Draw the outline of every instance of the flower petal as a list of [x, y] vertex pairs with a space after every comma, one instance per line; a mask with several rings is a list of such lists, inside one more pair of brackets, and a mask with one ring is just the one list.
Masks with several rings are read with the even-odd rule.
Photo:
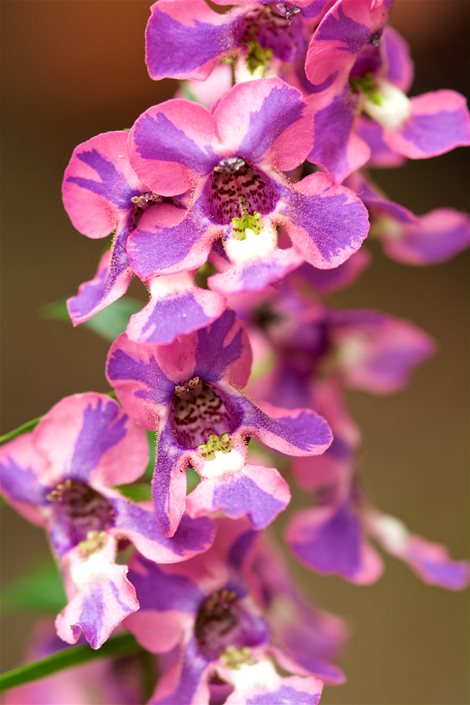
[[131, 316], [126, 332], [129, 338], [136, 342], [158, 344], [170, 344], [180, 335], [191, 333], [210, 324], [222, 314], [225, 308], [225, 297], [215, 292], [202, 289], [195, 285], [194, 276], [189, 274], [178, 274], [159, 277], [150, 282], [151, 299], [148, 305], [139, 312]]
[[209, 173], [218, 160], [213, 148], [216, 138], [214, 118], [208, 110], [196, 103], [180, 99], [172, 99], [146, 110], [136, 121], [130, 133], [129, 151], [131, 162], [138, 175], [156, 192], [165, 196], [180, 195], [195, 187], [202, 178]]
[[331, 443], [332, 439], [331, 429], [323, 418], [311, 410], [303, 409], [284, 409], [265, 403], [256, 406], [246, 398], [240, 396], [239, 403], [243, 410], [243, 417], [240, 430], [244, 435], [253, 435], [260, 439], [262, 443], [287, 455], [296, 456], [316, 455], [324, 452]]
[[62, 190], [64, 206], [76, 229], [88, 237], [99, 238], [109, 235], [115, 228], [131, 206], [131, 197], [146, 189], [134, 172], [129, 162], [127, 154], [127, 145], [128, 135], [127, 131], [114, 131], [100, 134], [77, 146], [73, 153], [64, 175]]
[[414, 70], [413, 62], [411, 58], [408, 44], [404, 38], [395, 30], [388, 25], [384, 30], [382, 37], [382, 48], [386, 70], [384, 76], [387, 80], [401, 89], [404, 93], [408, 93], [412, 83]]
[[450, 209], [437, 209], [417, 218], [415, 223], [399, 225], [394, 222], [389, 231], [386, 221], [383, 228], [378, 223], [377, 232], [380, 236], [385, 251], [389, 257], [406, 264], [421, 265], [431, 264], [446, 261], [470, 245], [470, 219], [467, 214]]
[[464, 146], [470, 144], [470, 122], [465, 98], [458, 93], [448, 90], [442, 90], [424, 94], [411, 99], [411, 116], [399, 130], [384, 130], [384, 140], [388, 146], [399, 154], [412, 159], [421, 159], [440, 155], [450, 151], [459, 146]]
[[247, 515], [254, 529], [259, 530], [267, 527], [288, 504], [291, 496], [288, 485], [276, 469], [262, 466], [245, 465], [242, 470], [234, 472], [226, 472], [216, 477], [203, 478], [199, 484], [188, 496], [187, 510], [189, 515], [194, 517], [203, 516], [218, 511], [222, 511], [233, 520]]
[[109, 396], [91, 392], [66, 397], [53, 407], [43, 418], [35, 430], [34, 441], [37, 448], [49, 461], [47, 469], [41, 475], [48, 484], [58, 483], [64, 478], [71, 478], [93, 484], [115, 485], [134, 481], [144, 472], [148, 457], [148, 445], [144, 430], [136, 425]]
[[253, 163], [265, 161], [282, 171], [292, 170], [302, 163], [311, 148], [311, 117], [307, 110], [300, 91], [277, 78], [271, 78], [245, 82], [237, 85], [220, 100], [213, 111], [218, 133], [226, 150]]
[[296, 184], [289, 198], [285, 226], [294, 244], [310, 264], [321, 269], [334, 268], [346, 261], [360, 247], [368, 232], [369, 226], [367, 210], [358, 197], [350, 190], [336, 184], [326, 174], [314, 173]]
[[406, 562], [410, 567], [425, 583], [438, 586], [452, 590], [462, 590], [468, 586], [470, 579], [470, 564], [466, 561], [454, 561], [450, 559], [448, 550], [443, 546], [429, 541], [416, 535], [409, 533], [406, 527], [398, 520], [391, 516], [372, 510], [367, 516], [367, 525], [372, 534], [389, 553]]
[[8, 503], [12, 505], [19, 514], [32, 523], [42, 526], [46, 523], [41, 511], [41, 507], [48, 506], [47, 495], [50, 488], [40, 483], [39, 479], [46, 467], [46, 460], [36, 449], [33, 442], [33, 433], [28, 433], [19, 436], [0, 448], [0, 487], [1, 493]]
[[367, 545], [359, 518], [348, 501], [347, 502], [336, 507], [325, 507], [303, 510], [296, 513], [288, 525], [286, 539], [293, 553], [304, 565], [321, 574], [335, 574], [357, 584], [369, 584], [378, 580], [382, 572], [382, 562], [378, 555]]
[[233, 31], [239, 12], [229, 12], [222, 15], [216, 13], [202, 0], [193, 0], [189, 3], [182, 3], [177, 0], [160, 0], [152, 5], [152, 14], [146, 29], [146, 61], [150, 77], [156, 80], [164, 78], [191, 79], [206, 79], [214, 67], [234, 46], [234, 36]]
[[308, 157], [309, 161], [322, 167], [332, 174], [336, 181], [340, 183], [350, 174], [362, 167], [368, 162], [370, 155], [370, 149], [367, 143], [356, 134], [357, 115], [359, 98], [346, 87], [343, 93], [336, 96], [326, 105], [317, 107], [318, 98], [314, 95], [307, 102], [313, 110], [314, 122], [314, 138], [313, 147]]
[[[201, 213], [197, 203], [185, 217], [176, 222], [174, 217], [176, 209], [168, 216], [168, 224], [162, 224], [162, 214], [153, 208], [144, 213], [137, 227], [128, 238], [127, 250], [133, 270], [142, 280], [146, 281], [158, 275], [190, 271], [195, 270], [206, 262], [213, 240], [219, 236], [221, 232], [220, 227], [212, 225]], [[181, 216], [181, 210], [177, 213]]]
[[206, 519], [194, 519], [184, 516], [173, 538], [166, 537], [160, 530], [154, 513], [144, 507], [135, 504], [123, 498], [116, 498], [111, 501], [116, 513], [115, 523], [111, 533], [128, 538], [143, 555], [153, 561], [160, 563], [175, 563], [186, 560], [208, 549], [213, 541], [215, 530], [214, 525]]
[[121, 244], [120, 240], [116, 240], [113, 248], [105, 253], [100, 260], [97, 271], [93, 279], [81, 284], [77, 295], [67, 300], [67, 307], [73, 325], [78, 325], [88, 320], [125, 294], [134, 275], [129, 268], [129, 261], [126, 253]]

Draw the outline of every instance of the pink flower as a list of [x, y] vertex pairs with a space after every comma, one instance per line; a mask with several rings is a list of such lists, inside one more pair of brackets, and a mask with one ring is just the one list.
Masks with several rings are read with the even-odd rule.
[[56, 624], [59, 636], [69, 643], [75, 643], [82, 633], [93, 648], [99, 648], [126, 616], [139, 608], [134, 589], [126, 576], [128, 568], [115, 562], [119, 539], [127, 538], [148, 558], [162, 563], [185, 560], [189, 556], [208, 548], [213, 538], [213, 528], [209, 520], [185, 517], [173, 539], [162, 536], [152, 511], [126, 499], [111, 486], [135, 481], [144, 471], [147, 463], [148, 447], [145, 431], [134, 422], [106, 395], [87, 393], [64, 398], [43, 417], [32, 433], [20, 436], [3, 447], [0, 452], [0, 477], [2, 493], [18, 512], [34, 523], [46, 529], [54, 552], [63, 574], [69, 602], [57, 618]]
[[153, 482], [153, 493], [156, 511], [161, 525], [167, 535], [173, 535], [186, 508], [186, 466], [191, 464], [202, 477], [211, 480], [202, 488], [196, 488], [194, 500], [201, 507], [223, 508], [231, 517], [250, 512], [255, 525], [265, 527], [288, 502], [289, 494], [286, 484], [273, 468], [245, 466], [247, 438], [255, 436], [265, 444], [287, 455], [311, 455], [323, 452], [331, 442], [330, 430], [323, 419], [308, 409], [286, 410], [266, 404], [258, 407], [239, 390], [246, 385], [251, 365], [251, 350], [245, 329], [232, 311], [227, 311], [214, 324], [194, 334], [180, 338], [170, 346], [138, 345], [122, 335], [113, 343], [108, 356], [107, 375], [125, 409], [149, 430], [158, 431], [157, 457]]

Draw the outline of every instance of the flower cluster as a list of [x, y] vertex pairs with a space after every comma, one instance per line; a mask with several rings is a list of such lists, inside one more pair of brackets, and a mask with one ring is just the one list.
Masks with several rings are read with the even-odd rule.
[[[317, 705], [324, 684], [341, 683], [346, 677], [334, 663], [347, 635], [342, 621], [313, 607], [297, 589], [276, 547], [264, 531], [289, 504], [294, 483], [310, 504], [289, 516], [284, 544], [309, 569], [364, 585], [379, 579], [384, 565], [371, 540], [408, 564], [423, 581], [452, 589], [465, 588], [469, 579], [468, 563], [451, 561], [445, 548], [410, 533], [400, 521], [373, 507], [359, 478], [361, 433], [346, 408], [346, 387], [386, 396], [406, 385], [414, 369], [434, 352], [434, 341], [414, 324], [375, 310], [337, 310], [326, 304], [322, 296], [353, 283], [372, 259], [364, 242], [370, 230], [388, 256], [404, 264], [423, 265], [444, 261], [470, 244], [470, 221], [465, 214], [444, 208], [419, 216], [385, 197], [365, 169], [431, 157], [470, 143], [469, 117], [463, 97], [449, 90], [407, 98], [413, 70], [405, 40], [388, 24], [391, 0], [296, 0], [292, 3], [244, 0], [214, 9], [203, 0], [160, 0], [153, 5], [146, 32], [146, 58], [150, 77], [183, 79], [176, 97], [149, 108], [127, 129], [100, 134], [77, 146], [64, 173], [63, 204], [75, 228], [88, 238], [112, 237], [93, 277], [66, 303], [74, 326], [83, 323], [124, 296], [134, 276], [144, 284], [150, 299], [109, 347], [106, 369], [110, 394], [86, 393], [66, 397], [45, 414], [33, 430], [16, 437], [0, 449], [1, 487], [5, 499], [28, 520], [45, 529], [64, 581], [68, 602], [55, 621], [58, 636], [70, 645], [83, 638], [96, 650], [119, 628], [132, 632], [143, 649], [158, 656], [159, 678], [149, 702], [153, 705]], [[136, 503], [129, 498], [137, 480], [151, 480], [151, 497]], [[138, 702], [134, 665], [127, 696], [103, 693], [114, 702]], [[149, 464], [149, 441], [156, 447], [154, 469]], [[95, 671], [108, 680], [110, 668]], [[59, 694], [64, 684], [47, 685]]]

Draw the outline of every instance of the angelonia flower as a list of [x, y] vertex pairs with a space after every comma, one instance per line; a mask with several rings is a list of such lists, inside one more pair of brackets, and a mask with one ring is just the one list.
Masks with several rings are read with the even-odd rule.
[[325, 9], [331, 4], [331, 0], [295, 0], [291, 2], [267, 2], [263, 0], [240, 0], [236, 2], [215, 1], [217, 5], [230, 5], [232, 9], [221, 13], [216, 12], [203, 0], [160, 0], [152, 5], [151, 16], [146, 29], [146, 61], [150, 77], [156, 80], [168, 77], [183, 79], [207, 79], [216, 66], [223, 60], [235, 64], [237, 80], [242, 81], [278, 74], [284, 64], [295, 63], [304, 57], [313, 24], [318, 21]]
[[282, 174], [301, 165], [311, 148], [311, 116], [299, 91], [274, 77], [237, 85], [222, 97], [210, 112], [199, 104], [175, 98], [149, 109], [138, 118], [130, 133], [129, 158], [137, 174], [155, 191], [169, 197], [185, 194], [192, 198], [186, 217], [173, 227], [162, 227], [157, 210], [148, 211], [129, 237], [127, 251], [133, 269], [143, 281], [159, 275], [190, 271], [204, 265], [211, 256], [220, 272], [208, 278], [209, 288], [223, 294], [262, 290], [306, 261], [318, 268], [333, 268], [343, 263], [359, 248], [369, 229], [367, 211], [358, 197], [349, 189], [338, 185], [325, 173], [315, 173], [293, 184]]
[[300, 497], [278, 534], [294, 558], [309, 570], [364, 586], [381, 578], [384, 565], [377, 547], [406, 563], [425, 583], [457, 591], [469, 585], [469, 563], [450, 559], [448, 549], [410, 532], [403, 522], [374, 506], [361, 475], [362, 431], [347, 409], [347, 389], [388, 396], [409, 384], [415, 369], [435, 352], [435, 340], [413, 323], [373, 308], [335, 308], [324, 297], [354, 284], [373, 260], [367, 239], [378, 241], [386, 254], [400, 264], [425, 265], [446, 261], [470, 245], [470, 221], [466, 214], [444, 207], [419, 215], [386, 197], [367, 170], [439, 155], [470, 142], [468, 111], [463, 96], [447, 89], [409, 98], [413, 69], [406, 41], [388, 25], [391, 0], [237, 0], [160, 0], [152, 5], [146, 32], [146, 62], [151, 79], [183, 79], [173, 98], [145, 110], [130, 127], [97, 135], [76, 146], [64, 173], [62, 199], [73, 226], [89, 239], [110, 239], [95, 274], [66, 302], [73, 325], [84, 323], [125, 295], [133, 278], [141, 280], [149, 301], [122, 326], [106, 357], [107, 394], [88, 392], [65, 397], [39, 420], [13, 431], [0, 449], [1, 496], [25, 519], [45, 530], [63, 579], [67, 602], [55, 619], [34, 638], [29, 658], [40, 658], [81, 640], [98, 650], [118, 628], [142, 653], [124, 659], [102, 660], [18, 689], [7, 700], [8, 705], [99, 701], [117, 705], [318, 705], [324, 686], [344, 683], [346, 676], [336, 663], [351, 631], [340, 618], [313, 606], [297, 585], [269, 528], [294, 497]]
[[302, 456], [322, 453], [331, 442], [331, 431], [324, 419], [308, 409], [299, 408], [287, 410], [268, 404], [255, 404], [240, 390], [246, 385], [251, 367], [251, 349], [245, 328], [232, 311], [227, 311], [214, 324], [189, 336], [181, 337], [170, 346], [142, 346], [132, 342], [124, 333], [112, 345], [108, 356], [107, 375], [125, 409], [150, 431], [158, 431], [157, 454], [153, 483], [155, 509], [164, 533], [174, 535], [186, 507], [186, 467], [189, 463], [203, 478], [192, 501], [191, 512], [198, 514], [197, 505], [201, 503], [208, 509], [221, 509], [235, 517], [251, 511], [253, 523], [259, 528], [266, 526], [289, 501], [289, 492], [284, 482], [275, 469], [256, 468], [246, 464], [246, 438], [254, 436], [269, 447], [291, 456]]
[[[322, 624], [324, 644], [316, 644], [312, 638], [305, 645], [312, 649], [309, 654], [311, 661], [296, 663], [296, 648], [282, 647], [283, 630], [278, 628], [276, 640], [271, 629], [269, 611], [263, 612], [266, 602], [263, 598], [264, 577], [261, 571], [253, 575], [252, 563], [259, 565], [269, 547], [256, 545], [260, 535], [250, 529], [245, 522], [229, 522], [219, 521], [216, 541], [212, 549], [197, 559], [187, 561], [176, 568], [161, 567], [136, 555], [131, 564], [130, 575], [141, 604], [141, 610], [126, 621], [126, 625], [145, 648], [155, 653], [174, 652], [150, 701], [154, 705], [166, 705], [185, 702], [189, 705], [209, 705], [212, 684], [222, 680], [228, 687], [227, 705], [235, 705], [262, 702], [270, 705], [308, 703], [318, 703], [323, 685], [317, 676], [316, 666], [324, 653], [335, 653], [344, 638], [334, 619], [329, 625], [327, 616]], [[276, 560], [277, 570], [288, 585], [287, 575]], [[332, 664], [329, 671], [333, 679], [342, 677]], [[266, 588], [273, 588], [268, 581]]]
[[305, 65], [306, 87], [314, 112], [314, 133], [321, 133], [321, 139], [317, 140], [309, 157], [311, 161], [324, 167], [340, 181], [369, 161], [376, 151], [380, 153], [379, 162], [392, 165], [397, 163], [396, 156], [417, 159], [427, 158], [448, 152], [458, 146], [470, 144], [470, 123], [465, 98], [454, 91], [444, 90], [428, 93], [410, 99], [406, 96], [413, 79], [413, 67], [406, 42], [398, 33], [387, 25], [392, 0], [337, 0], [324, 16], [314, 34], [308, 48]]
[[317, 397], [317, 405], [330, 423], [334, 432], [334, 442], [322, 457], [313, 459], [296, 459], [293, 466], [294, 476], [301, 489], [311, 492], [314, 507], [294, 512], [286, 531], [286, 540], [293, 553], [304, 565], [321, 574], [336, 574], [356, 584], [371, 584], [381, 577], [384, 563], [367, 539], [372, 539], [387, 552], [403, 561], [426, 583], [459, 591], [469, 583], [470, 567], [466, 561], [452, 561], [446, 548], [411, 533], [401, 521], [378, 510], [371, 504], [361, 484], [358, 471], [358, 456], [361, 442], [359, 430], [346, 411], [336, 387], [322, 387]]
[[[64, 206], [74, 225], [80, 232], [91, 238], [103, 238], [113, 233], [112, 245], [101, 257], [95, 277], [81, 285], [78, 294], [67, 301], [69, 313], [73, 323], [77, 325], [89, 319], [125, 294], [135, 273], [130, 264], [126, 248], [129, 236], [142, 220], [151, 214], [153, 223], [159, 222], [163, 225], [173, 224], [185, 215], [184, 199], [165, 199], [141, 182], [130, 165], [127, 153], [128, 131], [116, 131], [101, 134], [81, 144], [75, 149], [65, 172], [62, 189]], [[141, 342], [171, 343], [177, 335], [199, 329], [222, 314], [225, 306], [224, 298], [215, 292], [203, 290], [196, 286], [193, 273], [188, 272], [175, 277], [143, 278], [150, 296], [150, 302], [143, 310], [131, 317], [128, 328], [129, 337]]]
[[124, 413], [116, 402], [104, 394], [88, 393], [64, 398], [46, 414], [32, 433], [21, 436], [0, 448], [0, 488], [5, 499], [30, 521], [45, 528], [63, 576], [69, 602], [56, 620], [58, 635], [70, 644], [76, 642], [82, 633], [93, 648], [99, 648], [125, 617], [139, 608], [134, 588], [127, 578], [127, 567], [116, 563], [117, 550], [122, 539], [130, 540], [146, 556], [161, 563], [185, 560], [189, 556], [206, 549], [213, 540], [213, 527], [207, 519], [182, 518], [179, 532], [170, 540], [162, 534], [151, 511], [128, 500], [112, 486], [133, 482], [144, 472], [148, 457], [148, 446], [145, 432]]

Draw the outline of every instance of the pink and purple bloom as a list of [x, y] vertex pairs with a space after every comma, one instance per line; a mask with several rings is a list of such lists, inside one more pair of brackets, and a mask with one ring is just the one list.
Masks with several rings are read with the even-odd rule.
[[470, 218], [468, 214], [451, 209], [437, 209], [418, 217], [406, 208], [387, 199], [373, 183], [360, 172], [351, 176], [347, 181], [348, 186], [357, 192], [369, 210], [372, 224], [371, 234], [380, 241], [387, 255], [394, 260], [410, 265], [425, 265], [446, 261], [470, 245]]
[[186, 194], [192, 199], [187, 215], [173, 227], [162, 227], [157, 211], [148, 211], [129, 237], [127, 249], [132, 268], [142, 280], [146, 281], [157, 275], [193, 271], [205, 263], [210, 255], [222, 271], [209, 278], [209, 287], [223, 294], [260, 290], [284, 276], [305, 261], [321, 269], [337, 267], [357, 251], [368, 232], [367, 211], [357, 196], [346, 187], [337, 186], [326, 173], [312, 174], [294, 185], [281, 173], [291, 171], [302, 163], [310, 150], [312, 141], [311, 116], [298, 90], [274, 78], [239, 84], [222, 97], [211, 111], [191, 101], [173, 99], [149, 109], [138, 118], [130, 133], [130, 160], [137, 174], [151, 189], [169, 198]]
[[357, 453], [360, 443], [359, 432], [346, 412], [336, 391], [328, 387], [317, 398], [318, 407], [331, 424], [334, 432], [334, 441], [324, 455], [315, 459], [297, 459], [294, 463], [294, 475], [302, 490], [312, 492], [314, 507], [295, 512], [287, 528], [286, 539], [294, 555], [305, 565], [318, 573], [338, 575], [356, 584], [370, 584], [379, 579], [383, 571], [383, 562], [377, 551], [370, 544], [368, 538], [373, 539], [387, 552], [403, 561], [426, 583], [453, 590], [463, 590], [468, 584], [470, 575], [469, 564], [465, 561], [452, 561], [446, 548], [410, 533], [401, 521], [379, 511], [371, 505], [360, 483], [357, 468]]
[[236, 62], [240, 80], [263, 77], [280, 69], [283, 64], [296, 62], [302, 60], [308, 45], [313, 23], [318, 20], [331, 0], [295, 0], [289, 3], [260, 0], [239, 0], [235, 3], [216, 2], [220, 5], [232, 5], [232, 9], [223, 13], [216, 12], [203, 0], [160, 0], [152, 6], [152, 14], [146, 29], [146, 62], [151, 78], [206, 79], [216, 66], [224, 59]]
[[111, 486], [134, 482], [144, 471], [147, 463], [148, 445], [145, 431], [127, 416], [115, 401], [102, 394], [86, 393], [65, 398], [51, 409], [41, 420], [33, 432], [20, 436], [2, 447], [0, 452], [1, 488], [5, 499], [25, 518], [47, 530], [52, 548], [62, 571], [69, 602], [56, 619], [57, 634], [66, 642], [75, 643], [82, 633], [93, 648], [99, 648], [126, 616], [139, 608], [134, 588], [127, 578], [127, 566], [117, 564], [115, 559], [121, 539], [130, 541], [149, 559], [161, 563], [182, 561], [209, 547], [213, 539], [214, 527], [209, 520], [184, 517], [175, 536], [171, 540], [162, 534], [152, 511], [128, 500]]
[[[323, 18], [313, 36], [308, 49], [305, 70], [309, 84], [305, 91], [311, 95], [309, 102], [314, 111], [314, 145], [308, 159], [324, 167], [340, 181], [366, 163], [371, 155], [371, 150], [365, 139], [371, 138], [374, 152], [383, 152], [381, 144], [400, 157], [419, 159], [440, 155], [459, 146], [470, 144], [470, 124], [465, 98], [454, 91], [444, 90], [428, 93], [409, 99], [406, 95], [412, 82], [413, 70], [406, 41], [396, 32], [386, 25], [392, 0], [338, 0]], [[381, 128], [367, 129], [371, 120]], [[360, 129], [359, 121], [366, 125]]]
[[[336, 379], [341, 385], [378, 394], [387, 394], [397, 391], [405, 385], [413, 369], [431, 355], [435, 345], [428, 335], [409, 322], [373, 310], [333, 310], [296, 292], [288, 283], [253, 313], [252, 321], [260, 325], [266, 342], [265, 346], [259, 346], [262, 358], [256, 361], [259, 365], [264, 357], [270, 368], [265, 377], [255, 381], [251, 388], [261, 399], [275, 400], [287, 407], [314, 405], [317, 384], [323, 379]], [[297, 287], [297, 273], [294, 283]]]
[[331, 442], [330, 429], [323, 419], [308, 409], [282, 409], [268, 404], [256, 405], [240, 391], [246, 385], [250, 371], [252, 355], [247, 333], [233, 311], [228, 310], [212, 325], [193, 334], [179, 338], [169, 346], [137, 345], [124, 334], [113, 343], [108, 356], [107, 375], [126, 411], [151, 431], [158, 431], [157, 457], [153, 481], [153, 493], [156, 511], [162, 528], [167, 535], [173, 535], [186, 508], [186, 467], [191, 464], [203, 479], [211, 481], [203, 488], [196, 488], [196, 494], [191, 503], [191, 512], [197, 513], [197, 506], [223, 509], [231, 517], [249, 513], [255, 526], [266, 526], [284, 507], [290, 498], [286, 484], [274, 469], [246, 465], [246, 439], [255, 436], [264, 444], [287, 455], [298, 456], [322, 453]]
[[[269, 613], [265, 613], [266, 597], [260, 599], [252, 583], [250, 563], [261, 561], [261, 551], [256, 549], [257, 533], [250, 530], [245, 522], [232, 522], [219, 520], [215, 545], [200, 559], [192, 559], [176, 567], [158, 566], [137, 555], [132, 561], [129, 576], [135, 586], [141, 606], [140, 611], [126, 620], [125, 626], [133, 632], [140, 643], [149, 651], [162, 654], [169, 653], [168, 665], [150, 701], [151, 705], [209, 705], [212, 687], [225, 685], [227, 694], [223, 700], [226, 705], [317, 705], [324, 684], [315, 676], [314, 665], [316, 652], [308, 653], [305, 663], [297, 663], [295, 649], [283, 648], [282, 634], [279, 630], [275, 641], [271, 633]], [[278, 668], [291, 675], [281, 677]], [[257, 576], [255, 582], [260, 583], [263, 579]], [[334, 630], [330, 642], [337, 637]]]
[[[151, 214], [153, 223], [169, 226], [184, 217], [186, 211], [182, 200], [166, 199], [148, 188], [137, 176], [130, 165], [127, 154], [128, 132], [123, 130], [100, 134], [77, 146], [65, 172], [62, 189], [64, 206], [74, 225], [81, 233], [93, 239], [106, 237], [113, 233], [113, 244], [101, 257], [95, 278], [80, 285], [78, 294], [67, 301], [70, 316], [74, 326], [84, 322], [125, 294], [135, 273], [130, 264], [126, 249], [129, 236], [139, 223]], [[177, 277], [143, 278], [150, 295], [150, 302], [144, 309], [132, 317], [128, 331], [130, 338], [143, 342], [170, 343], [178, 335], [202, 327], [221, 315], [225, 307], [225, 298], [217, 293], [197, 288], [192, 273], [188, 272]]]

